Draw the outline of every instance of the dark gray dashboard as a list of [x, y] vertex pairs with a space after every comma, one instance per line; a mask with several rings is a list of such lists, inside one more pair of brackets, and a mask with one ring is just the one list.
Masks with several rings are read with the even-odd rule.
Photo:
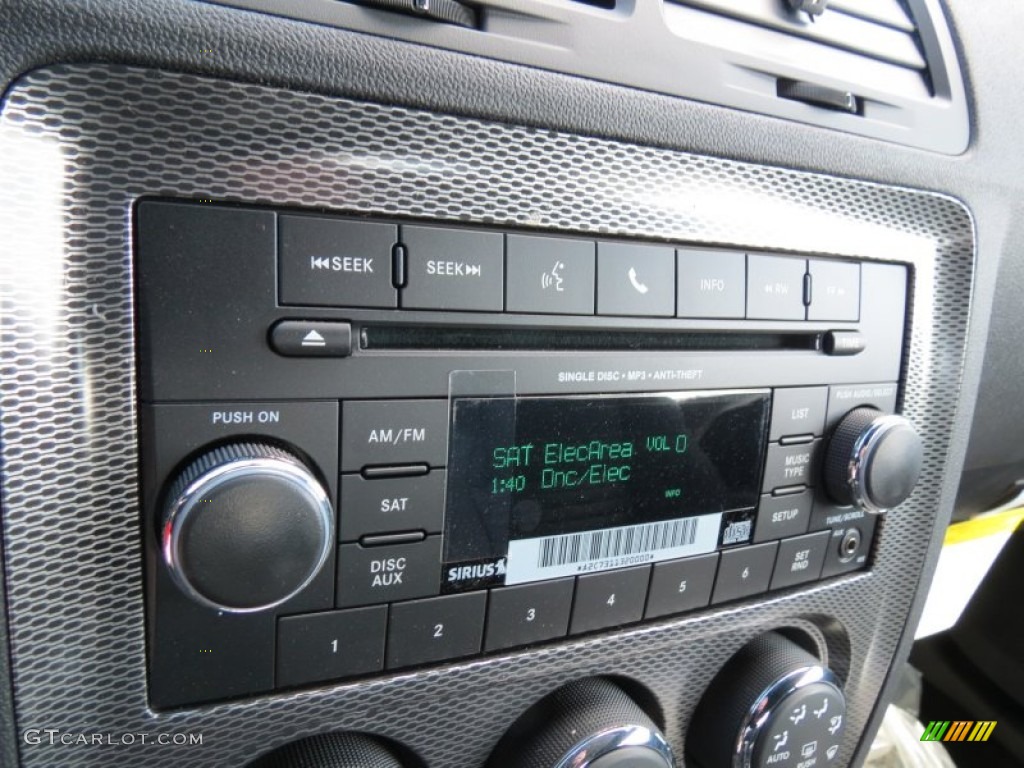
[[[0, 4], [0, 71], [7, 86], [4, 114], [20, 116], [4, 130], [34, 119], [83, 160], [69, 187], [49, 190], [74, 202], [71, 219], [51, 218], [36, 247], [70, 249], [69, 294], [57, 274], [10, 271], [32, 295], [65, 304], [80, 331], [59, 337], [63, 371], [37, 369], [64, 383], [36, 402], [11, 382], [25, 370], [13, 308], [25, 306], [24, 294], [4, 292], [4, 550], [14, 685], [0, 691], [3, 764], [53, 764], [51, 756], [23, 743], [21, 730], [64, 712], [64, 727], [141, 728], [157, 722], [145, 706], [138, 531], [131, 526], [137, 498], [133, 472], [131, 277], [118, 229], [125, 201], [141, 194], [207, 196], [244, 201], [452, 219], [464, 203], [481, 206], [476, 220], [536, 227], [526, 211], [487, 211], [485, 192], [423, 203], [414, 185], [384, 205], [364, 169], [360, 190], [309, 186], [301, 172], [279, 177], [274, 187], [252, 183], [242, 166], [225, 175], [232, 151], [249, 151], [245, 136], [263, 136], [268, 159], [291, 114], [327, 145], [343, 138], [316, 118], [344, 106], [366, 146], [389, 146], [379, 127], [391, 121], [400, 136], [430, 135], [440, 155], [457, 156], [466, 146], [441, 130], [451, 115], [470, 119], [482, 156], [510, 138], [555, 156], [569, 136], [628, 165], [624, 171], [588, 170], [596, 186], [646, 182], [671, 162], [725, 179], [752, 164], [769, 167], [760, 195], [768, 199], [773, 188], [794, 189], [805, 212], [836, 215], [829, 193], [859, 201], [853, 217], [890, 233], [850, 256], [927, 263], [893, 233], [924, 235], [949, 266], [919, 293], [914, 338], [929, 365], [906, 372], [911, 384], [905, 404], [934, 437], [927, 490], [890, 528], [894, 533], [878, 554], [879, 569], [787, 604], [785, 600], [720, 617], [722, 624], [669, 623], [640, 639], [631, 633], [537, 654], [527, 675], [514, 656], [495, 665], [409, 676], [390, 735], [413, 742], [424, 727], [437, 735], [418, 744], [434, 765], [458, 765], [456, 754], [482, 755], [499, 736], [480, 720], [459, 753], [445, 742], [443, 717], [421, 722], [411, 713], [431, 706], [438, 685], [462, 691], [467, 708], [485, 700], [490, 673], [521, 680], [507, 689], [506, 720], [560, 677], [605, 669], [640, 670], [650, 686], [677, 661], [683, 637], [695, 670], [661, 689], [673, 739], [681, 738], [681, 718], [726, 655], [759, 628], [790, 621], [858, 669], [816, 614], [865, 617], [888, 594], [914, 622], [921, 606], [913, 580], [892, 597], [897, 562], [928, 574], [958, 489], [961, 465], [972, 481], [959, 492], [977, 506], [1000, 496], [1019, 468], [1006, 419], [1017, 417], [1005, 383], [1019, 378], [1015, 316], [1024, 234], [1020, 221], [1024, 163], [1016, 136], [1023, 117], [1014, 79], [1021, 8], [1010, 0], [989, 5], [983, 14], [960, 1], [947, 8], [967, 85], [972, 140], [963, 155], [947, 156], [786, 121], [397, 41], [201, 3], [14, 2]], [[338, 724], [370, 729], [393, 698], [372, 684], [334, 697], [329, 692], [178, 714], [170, 722], [216, 734], [217, 748], [187, 755], [198, 764], [240, 764], [283, 739]], [[744, 220], [697, 223], [698, 239], [822, 251], [835, 248], [795, 212], [763, 230]], [[678, 208], [640, 223], [626, 219], [611, 226], [618, 234], [650, 237], [694, 236]], [[75, 450], [56, 460], [50, 518], [26, 514], [25, 499], [43, 500], [47, 491], [26, 479], [25, 468], [59, 453], [62, 444]], [[129, 751], [65, 753], [66, 765], [162, 764], [178, 755]], [[587, 231], [603, 227], [566, 194], [544, 225]], [[878, 718], [871, 703], [888, 665], [863, 667], [863, 695], [854, 716], [869, 731]], [[864, 643], [878, 630], [889, 653], [906, 654], [910, 639], [901, 627], [850, 623], [849, 630]], [[15, 184], [46, 184], [20, 175], [15, 155], [0, 160], [8, 214], [20, 201]], [[30, 410], [67, 405], [68, 422], [50, 421], [37, 438], [23, 432]], [[46, 659], [77, 638], [83, 646], [63, 660], [67, 684], [53, 677]], [[527, 171], [511, 162], [501, 168], [525, 192]], [[54, 568], [35, 585], [25, 578], [38, 559]], [[8, 241], [5, 268], [23, 258], [16, 238]], [[84, 380], [97, 383], [89, 401], [80, 399]], [[37, 110], [62, 118], [49, 125]], [[357, 702], [370, 716], [351, 715]], [[78, 507], [79, 518], [56, 517]], [[92, 482], [99, 496], [82, 497]]]

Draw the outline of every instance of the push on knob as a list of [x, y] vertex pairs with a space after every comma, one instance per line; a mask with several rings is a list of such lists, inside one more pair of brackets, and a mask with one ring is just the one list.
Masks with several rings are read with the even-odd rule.
[[333, 536], [333, 507], [322, 485], [297, 456], [274, 446], [257, 443], [236, 443], [215, 448], [191, 462], [171, 486], [160, 533], [163, 558], [171, 576], [184, 593], [197, 602], [220, 611], [249, 612], [270, 608], [288, 600], [309, 584], [328, 557]]
[[887, 414], [870, 407], [860, 407], [847, 413], [833, 432], [826, 450], [824, 468], [826, 490], [832, 499], [842, 506], [854, 505], [873, 513], [885, 512], [903, 502], [914, 490], [923, 462], [923, 447], [919, 436], [912, 423], [902, 416]]

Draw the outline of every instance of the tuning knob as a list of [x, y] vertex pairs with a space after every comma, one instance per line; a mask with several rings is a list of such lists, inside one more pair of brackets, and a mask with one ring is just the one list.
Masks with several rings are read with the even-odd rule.
[[845, 698], [837, 679], [818, 659], [782, 635], [772, 632], [757, 637], [729, 660], [712, 682], [699, 703], [688, 729], [687, 744], [687, 763], [703, 768], [792, 768], [841, 764], [839, 755], [846, 718]]
[[237, 443], [214, 448], [189, 464], [171, 486], [160, 533], [163, 558], [175, 583], [193, 600], [221, 611], [248, 612], [266, 609], [284, 602], [307, 586], [327, 559], [333, 539], [333, 507], [322, 485], [299, 458], [275, 446], [256, 443]]
[[923, 461], [923, 449], [920, 437], [911, 422], [901, 416], [885, 414], [871, 407], [859, 407], [846, 414], [833, 432], [826, 450], [824, 466], [825, 486], [830, 497], [842, 506], [855, 505], [869, 512], [880, 513], [897, 506], [909, 496], [915, 487]]
[[573, 682], [553, 692], [524, 713], [497, 745], [487, 768], [671, 768], [675, 765], [671, 749], [658, 728], [642, 709], [617, 685], [602, 678], [591, 678]]

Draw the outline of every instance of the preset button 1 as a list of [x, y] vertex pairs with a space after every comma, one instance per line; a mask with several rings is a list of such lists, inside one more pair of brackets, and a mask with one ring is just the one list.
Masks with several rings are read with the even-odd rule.
[[335, 679], [382, 670], [387, 614], [386, 605], [340, 611], [333, 611], [303, 616], [284, 617], [278, 620], [276, 685], [281, 687]]
[[439, 592], [441, 565], [441, 536], [431, 536], [420, 542], [385, 546], [365, 547], [358, 544], [345, 544], [338, 547], [337, 605], [341, 607], [368, 605], [435, 595]]

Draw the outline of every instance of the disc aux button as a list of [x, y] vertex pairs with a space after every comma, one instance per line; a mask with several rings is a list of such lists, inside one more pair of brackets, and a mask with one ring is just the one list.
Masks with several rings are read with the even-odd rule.
[[440, 536], [431, 536], [420, 542], [387, 546], [365, 547], [358, 544], [342, 544], [338, 551], [337, 607], [354, 607], [436, 595], [439, 591], [441, 565], [440, 561], [441, 545]]

